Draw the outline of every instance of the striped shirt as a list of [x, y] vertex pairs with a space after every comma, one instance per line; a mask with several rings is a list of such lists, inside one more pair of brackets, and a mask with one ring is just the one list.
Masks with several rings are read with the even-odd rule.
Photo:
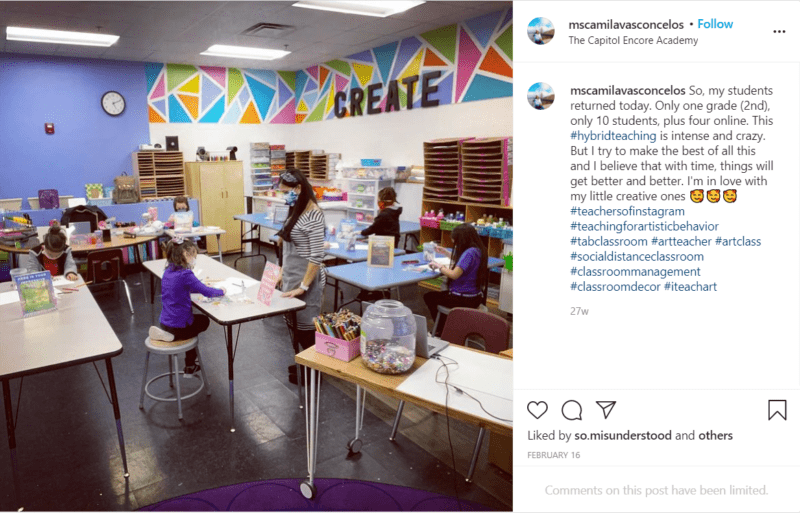
[[325, 220], [324, 213], [319, 209], [312, 209], [302, 214], [301, 214], [291, 232], [291, 238], [294, 245], [296, 254], [314, 264], [321, 265], [323, 261], [324, 255]]

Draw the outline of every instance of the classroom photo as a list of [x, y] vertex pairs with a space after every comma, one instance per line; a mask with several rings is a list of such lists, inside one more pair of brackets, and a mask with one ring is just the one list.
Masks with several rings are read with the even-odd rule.
[[441, 1], [365, 2], [296, 0], [251, 2], [0, 2], [0, 290], [0, 378], [8, 448], [0, 450], [0, 509], [44, 511], [318, 511], [513, 511], [513, 117], [513, 10], [511, 1]]

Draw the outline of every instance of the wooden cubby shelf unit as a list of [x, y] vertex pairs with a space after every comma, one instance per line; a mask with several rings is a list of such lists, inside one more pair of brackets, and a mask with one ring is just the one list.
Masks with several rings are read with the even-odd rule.
[[166, 198], [185, 195], [186, 191], [182, 152], [133, 152], [132, 157], [132, 163], [141, 199]]
[[[427, 199], [422, 199], [422, 213], [432, 210], [438, 213], [441, 208], [445, 215], [461, 212], [465, 213], [465, 222], [470, 223], [476, 222], [481, 216], [490, 215], [494, 217], [501, 218], [513, 225], [513, 207], [454, 201], [447, 201]], [[435, 241], [445, 247], [452, 248], [453, 244], [450, 231], [441, 229], [422, 226], [420, 232], [420, 243]], [[504, 247], [503, 239], [486, 236], [480, 236], [486, 246], [489, 257], [501, 258]], [[500, 274], [491, 271], [490, 275], [490, 286], [499, 286]], [[427, 282], [420, 282], [420, 287], [431, 290], [439, 290], [438, 285]], [[495, 308], [499, 307], [499, 301], [490, 298], [486, 301], [488, 306]]]

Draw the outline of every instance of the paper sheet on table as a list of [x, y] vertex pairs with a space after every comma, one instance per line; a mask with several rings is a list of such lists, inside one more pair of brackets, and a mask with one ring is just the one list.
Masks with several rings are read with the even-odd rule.
[[203, 271], [201, 268], [195, 268], [194, 267], [193, 272], [198, 279], [200, 279], [200, 276]]
[[368, 250], [368, 244], [356, 244], [355, 246], [355, 250]]
[[332, 243], [328, 243], [329, 249], [338, 249], [339, 247], [339, 243], [333, 242]]
[[76, 286], [76, 282], [74, 282], [67, 280], [64, 276], [60, 276], [52, 279], [54, 287], [71, 286], [73, 287]]
[[240, 278], [228, 278], [222, 281], [213, 284], [215, 288], [225, 288], [226, 292], [226, 296], [230, 296], [244, 293], [243, 292], [242, 284], [244, 284], [244, 288], [246, 289], [251, 286], [258, 284], [259, 282], [255, 280], [247, 278], [244, 279]]
[[16, 290], [0, 293], [0, 305], [9, 304], [19, 302], [19, 293]]
[[[502, 422], [490, 415], [508, 420], [513, 419], [513, 361], [487, 354], [468, 350], [451, 344], [441, 352], [442, 360], [430, 359], [402, 383], [396, 390], [439, 404], [445, 404], [446, 388], [444, 384], [447, 374], [442, 367], [442, 363], [451, 364], [458, 361], [458, 366], [448, 364], [449, 376], [448, 383], [463, 390], [465, 394], [458, 394], [451, 385], [447, 407], [493, 421]], [[483, 406], [491, 415], [484, 412], [478, 402], [467, 396], [467, 393], [479, 400]], [[436, 383], [437, 371], [441, 383]]]

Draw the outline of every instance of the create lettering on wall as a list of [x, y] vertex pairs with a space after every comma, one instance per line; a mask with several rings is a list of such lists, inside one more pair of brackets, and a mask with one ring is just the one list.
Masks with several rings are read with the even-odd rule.
[[[429, 97], [438, 91], [438, 87], [430, 84], [431, 81], [441, 76], [441, 71], [431, 71], [422, 74], [422, 86], [421, 107], [425, 108], [438, 106], [440, 101]], [[383, 83], [376, 83], [367, 87], [367, 114], [376, 114], [384, 112], [378, 105], [382, 98], [376, 94], [376, 91], [383, 88]], [[385, 112], [400, 111], [400, 98], [398, 92], [398, 80], [389, 81], [386, 99], [386, 107]], [[350, 116], [358, 116], [363, 115], [361, 104], [364, 98], [364, 90], [354, 86], [350, 91], [350, 99], [349, 104]], [[406, 98], [406, 108], [409, 110], [413, 109], [414, 85], [419, 81], [419, 74], [404, 78], [401, 82], [405, 86]], [[347, 114], [347, 94], [342, 91], [335, 94], [334, 101], [334, 110], [336, 118], [344, 118]]]

